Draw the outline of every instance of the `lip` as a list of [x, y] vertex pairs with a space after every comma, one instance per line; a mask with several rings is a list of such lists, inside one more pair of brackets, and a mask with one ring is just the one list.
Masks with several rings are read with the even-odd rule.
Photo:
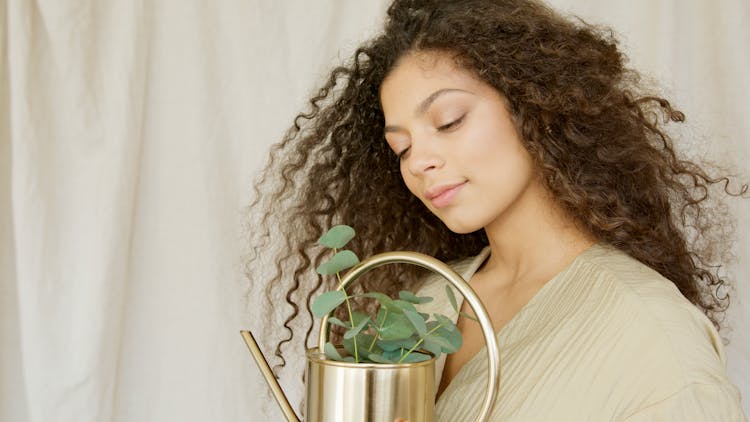
[[448, 184], [433, 186], [425, 192], [425, 196], [432, 204], [435, 208], [441, 208], [450, 204], [454, 198], [465, 185], [466, 181], [458, 183]]

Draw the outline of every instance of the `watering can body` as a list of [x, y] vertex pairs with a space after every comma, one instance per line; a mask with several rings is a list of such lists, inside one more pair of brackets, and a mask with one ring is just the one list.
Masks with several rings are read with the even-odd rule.
[[340, 362], [327, 359], [317, 348], [307, 350], [305, 416], [307, 422], [349, 421], [356, 422], [392, 422], [399, 418], [413, 422], [433, 422], [435, 390], [435, 358], [422, 362], [402, 364], [373, 364]]
[[[326, 358], [324, 349], [328, 336], [328, 315], [322, 318], [317, 348], [307, 350], [305, 406], [305, 422], [393, 422], [399, 418], [413, 422], [433, 422], [436, 389], [435, 382], [435, 357], [423, 362], [395, 364], [335, 362]], [[487, 421], [499, 387], [500, 377], [500, 360], [498, 344], [488, 313], [468, 283], [441, 261], [423, 254], [412, 252], [390, 252], [380, 254], [363, 261], [348, 272], [341, 281], [339, 288], [344, 289], [361, 275], [373, 268], [392, 263], [404, 263], [417, 265], [437, 273], [450, 282], [466, 299], [479, 320], [487, 349], [488, 370], [485, 397], [475, 421]], [[288, 402], [251, 334], [247, 331], [241, 331], [256, 362], [288, 421], [299, 421]]]

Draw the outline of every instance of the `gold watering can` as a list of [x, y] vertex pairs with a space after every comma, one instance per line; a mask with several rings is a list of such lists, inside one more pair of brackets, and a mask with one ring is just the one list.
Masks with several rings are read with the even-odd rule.
[[[324, 353], [324, 346], [327, 341], [328, 319], [328, 315], [322, 317], [318, 346], [307, 350], [305, 413], [307, 422], [393, 422], [399, 418], [412, 422], [432, 422], [434, 418], [435, 384], [435, 357], [424, 362], [395, 364], [351, 363], [328, 360]], [[444, 263], [432, 257], [414, 252], [390, 252], [372, 256], [351, 269], [342, 279], [340, 288], [344, 289], [364, 273], [377, 267], [392, 263], [407, 263], [423, 267], [440, 275], [449, 281], [465, 298], [478, 318], [487, 347], [488, 368], [486, 394], [476, 421], [487, 421], [498, 390], [500, 379], [500, 360], [499, 349], [493, 326], [486, 310], [474, 291], [464, 279]], [[300, 421], [288, 401], [252, 335], [249, 331], [240, 331], [287, 421]]]

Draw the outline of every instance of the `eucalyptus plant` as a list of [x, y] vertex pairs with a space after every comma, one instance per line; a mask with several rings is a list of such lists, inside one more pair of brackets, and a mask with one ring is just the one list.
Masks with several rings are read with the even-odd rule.
[[[325, 354], [328, 359], [347, 362], [398, 363], [411, 363], [429, 360], [431, 356], [424, 352], [429, 352], [437, 358], [441, 353], [451, 354], [457, 351], [462, 343], [461, 333], [452, 321], [444, 315], [435, 313], [431, 315], [417, 311], [416, 305], [431, 302], [434, 298], [426, 296], [417, 297], [413, 292], [403, 290], [398, 293], [398, 300], [377, 292], [349, 295], [341, 284], [341, 272], [358, 264], [359, 260], [355, 253], [342, 248], [356, 235], [354, 229], [344, 224], [333, 227], [318, 240], [318, 244], [333, 249], [333, 255], [330, 260], [320, 265], [316, 270], [320, 275], [336, 275], [339, 285], [337, 290], [323, 293], [313, 301], [311, 309], [313, 314], [320, 318], [332, 312], [345, 302], [350, 320], [344, 321], [334, 317], [329, 318], [328, 323], [346, 328], [343, 340], [343, 347], [350, 354], [342, 357], [337, 348], [330, 342], [325, 343]], [[350, 299], [354, 297], [365, 297], [375, 299], [380, 305], [375, 319], [363, 312], [352, 311]], [[458, 312], [456, 299], [450, 287], [446, 285], [445, 292], [454, 310]], [[460, 311], [461, 315], [476, 321], [474, 317]]]

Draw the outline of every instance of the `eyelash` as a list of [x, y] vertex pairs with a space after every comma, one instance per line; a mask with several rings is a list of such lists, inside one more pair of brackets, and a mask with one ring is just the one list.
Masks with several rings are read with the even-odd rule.
[[[449, 123], [439, 127], [438, 128], [439, 131], [444, 131], [450, 129], [454, 127], [462, 122], [465, 116], [465, 115]], [[398, 160], [402, 160], [404, 156], [408, 151], [411, 147], [407, 147], [399, 153], [397, 155]]]
[[438, 128], [438, 130], [443, 131], [451, 128], [457, 125], [462, 122], [465, 116], [465, 115], [449, 123]]
[[404, 156], [408, 151], [410, 148], [411, 147], [407, 147], [399, 153], [397, 154], [397, 158], [398, 160], [402, 160]]

